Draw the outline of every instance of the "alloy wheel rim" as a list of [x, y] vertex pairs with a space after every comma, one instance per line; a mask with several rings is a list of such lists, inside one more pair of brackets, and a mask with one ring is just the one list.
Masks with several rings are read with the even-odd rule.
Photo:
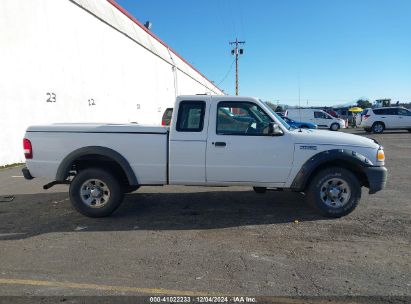
[[381, 132], [383, 128], [381, 124], [378, 124], [374, 126], [374, 130], [377, 132]]
[[110, 190], [106, 183], [98, 179], [89, 179], [83, 183], [80, 189], [80, 196], [83, 203], [87, 206], [93, 208], [101, 208], [105, 206], [108, 202], [111, 196]]
[[340, 208], [347, 204], [351, 196], [351, 190], [347, 182], [340, 178], [330, 178], [323, 183], [320, 188], [320, 197], [323, 203], [330, 207], [335, 208]]

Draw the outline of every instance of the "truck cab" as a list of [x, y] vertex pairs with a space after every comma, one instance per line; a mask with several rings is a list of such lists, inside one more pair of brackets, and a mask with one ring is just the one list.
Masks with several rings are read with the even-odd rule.
[[[293, 160], [292, 156], [294, 147], [289, 141], [286, 126], [280, 122], [280, 118], [270, 112], [265, 104], [254, 98], [247, 97], [205, 96], [182, 96], [177, 98], [170, 128], [170, 143], [169, 147], [170, 163], [170, 182], [175, 184], [240, 185], [247, 185], [275, 187], [284, 186], [288, 178]], [[274, 127], [271, 132], [269, 127]]]

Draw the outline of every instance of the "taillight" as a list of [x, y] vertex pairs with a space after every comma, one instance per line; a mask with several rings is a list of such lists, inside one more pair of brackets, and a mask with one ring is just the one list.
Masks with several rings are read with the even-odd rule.
[[364, 120], [368, 119], [369, 116], [370, 118], [370, 115], [364, 115], [363, 118]]
[[29, 139], [24, 138], [23, 140], [23, 144], [24, 154], [26, 159], [32, 159], [33, 155], [32, 145]]
[[164, 118], [163, 117], [161, 124], [162, 126], [166, 126], [166, 122]]

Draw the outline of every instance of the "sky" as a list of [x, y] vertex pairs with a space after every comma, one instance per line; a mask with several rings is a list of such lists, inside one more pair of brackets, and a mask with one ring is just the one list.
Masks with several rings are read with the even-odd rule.
[[235, 94], [235, 66], [229, 43], [237, 38], [247, 43], [243, 46], [244, 54], [239, 57], [239, 95], [256, 97], [281, 104], [310, 106], [344, 104], [364, 97], [371, 101], [382, 98], [390, 98], [395, 102], [411, 102], [411, 0], [187, 0], [117, 0], [118, 3], [143, 23], [148, 20], [153, 23], [150, 30], [228, 94]]

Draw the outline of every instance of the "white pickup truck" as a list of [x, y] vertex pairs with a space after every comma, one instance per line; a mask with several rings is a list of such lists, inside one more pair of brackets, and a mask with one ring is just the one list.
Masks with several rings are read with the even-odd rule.
[[22, 170], [26, 179], [41, 177], [51, 179], [50, 183], [44, 186], [45, 190], [58, 183], [70, 184], [70, 197], [73, 207], [83, 214], [92, 217], [108, 216], [116, 210], [122, 202], [124, 193], [135, 191], [141, 186], [168, 185], [226, 186], [238, 185], [251, 186], [258, 193], [263, 193], [267, 190], [284, 190], [304, 192], [309, 203], [322, 214], [329, 217], [340, 217], [352, 212], [361, 199], [361, 186], [368, 187], [370, 195], [384, 188], [387, 177], [383, 147], [374, 140], [354, 135], [320, 130], [293, 129], [271, 110], [266, 104], [255, 98], [226, 96], [195, 95], [177, 97], [170, 127], [129, 124], [58, 124], [29, 127], [23, 141], [27, 167]]

